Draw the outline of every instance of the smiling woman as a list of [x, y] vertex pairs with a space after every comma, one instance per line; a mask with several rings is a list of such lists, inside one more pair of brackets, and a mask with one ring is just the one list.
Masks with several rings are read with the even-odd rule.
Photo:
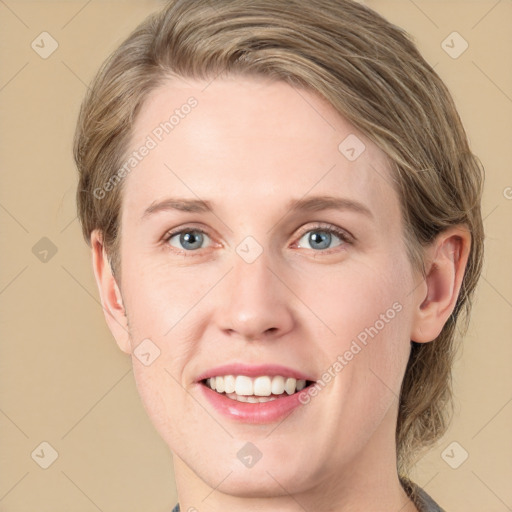
[[[480, 208], [484, 170], [472, 152], [448, 90], [404, 32], [364, 6], [350, 0], [193, 0], [172, 1], [140, 25], [102, 66], [82, 106], [75, 141], [75, 158], [80, 175], [77, 202], [84, 235], [92, 250], [93, 267], [108, 324], [120, 348], [132, 357], [137, 386], [148, 415], [172, 452], [181, 510], [342, 511], [356, 510], [413, 512], [442, 510], [407, 476], [416, 457], [445, 431], [450, 409], [450, 376], [456, 326], [461, 332], [469, 319], [472, 295], [481, 271], [484, 236]], [[109, 191], [105, 188], [136, 152], [141, 158]]]

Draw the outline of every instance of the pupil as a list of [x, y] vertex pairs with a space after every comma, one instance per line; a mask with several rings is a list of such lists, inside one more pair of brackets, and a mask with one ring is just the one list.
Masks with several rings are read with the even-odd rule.
[[331, 235], [330, 233], [322, 232], [315, 232], [310, 235], [310, 243], [313, 248], [315, 244], [321, 244], [315, 248], [317, 248], [324, 249], [328, 247], [329, 247], [331, 240]]
[[[181, 236], [181, 242], [183, 246], [189, 248], [190, 249], [196, 249], [200, 247], [202, 242], [202, 234], [197, 232], [189, 232]], [[191, 244], [187, 247], [186, 244]]]

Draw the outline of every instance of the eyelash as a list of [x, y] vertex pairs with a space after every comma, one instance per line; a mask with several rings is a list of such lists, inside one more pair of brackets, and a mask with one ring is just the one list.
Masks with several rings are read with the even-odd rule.
[[[317, 231], [336, 235], [342, 242], [342, 243], [334, 248], [316, 251], [314, 252], [329, 254], [334, 250], [347, 244], [354, 244], [355, 238], [342, 229], [329, 224], [318, 224], [317, 226], [311, 227], [300, 232], [298, 239], [299, 241], [306, 233]], [[208, 233], [201, 229], [192, 226], [188, 226], [175, 231], [167, 232], [162, 239], [162, 243], [166, 249], [182, 254], [188, 257], [199, 256], [200, 252], [199, 250], [191, 251], [180, 250], [174, 247], [169, 244], [170, 239], [177, 235], [190, 232], [194, 232], [209, 236]]]

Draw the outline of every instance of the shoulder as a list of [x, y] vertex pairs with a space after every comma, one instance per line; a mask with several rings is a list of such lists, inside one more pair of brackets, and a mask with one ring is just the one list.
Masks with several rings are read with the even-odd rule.
[[419, 512], [447, 512], [439, 506], [423, 489], [413, 482], [405, 479], [401, 479], [402, 486], [417, 508]]

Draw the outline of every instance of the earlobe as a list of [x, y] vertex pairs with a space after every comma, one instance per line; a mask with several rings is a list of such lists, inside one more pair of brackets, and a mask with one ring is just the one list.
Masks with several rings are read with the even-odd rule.
[[439, 234], [427, 251], [427, 274], [424, 279], [426, 286], [426, 294], [424, 286], [419, 288], [414, 300], [415, 311], [411, 334], [411, 340], [420, 343], [430, 342], [437, 338], [454, 309], [459, 295], [468, 259], [471, 242], [471, 235], [465, 226], [455, 226]]
[[131, 354], [131, 348], [129, 332], [126, 314], [121, 293], [113, 273], [104, 248], [101, 232], [94, 230], [91, 234], [92, 263], [94, 273], [100, 296], [102, 306], [107, 324], [120, 349], [127, 354]]

